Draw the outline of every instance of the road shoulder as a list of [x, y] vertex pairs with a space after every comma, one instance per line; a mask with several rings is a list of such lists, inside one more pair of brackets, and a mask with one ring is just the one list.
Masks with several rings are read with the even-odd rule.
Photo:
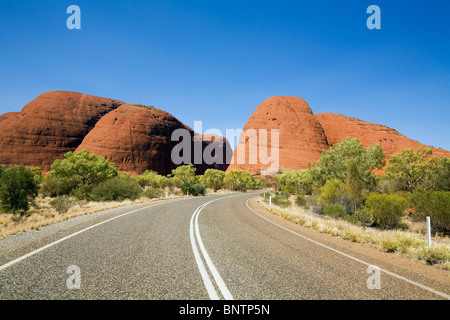
[[406, 278], [450, 295], [450, 272], [446, 271], [434, 266], [430, 266], [418, 261], [413, 261], [392, 253], [383, 252], [372, 245], [351, 242], [342, 238], [319, 232], [315, 230], [290, 222], [279, 216], [273, 214], [267, 210], [259, 203], [259, 197], [254, 197], [248, 200], [249, 207], [265, 218], [279, 225], [303, 236], [351, 256], [366, 262], [402, 276]]

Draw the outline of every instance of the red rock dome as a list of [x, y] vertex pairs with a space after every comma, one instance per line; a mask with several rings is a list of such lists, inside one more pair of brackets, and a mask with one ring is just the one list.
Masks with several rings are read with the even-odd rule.
[[102, 116], [121, 105], [123, 102], [116, 100], [87, 95], [79, 93], [66, 91], [54, 91], [41, 94], [35, 99], [23, 107], [22, 112], [10, 112], [0, 116], [0, 164], [4, 165], [21, 164], [41, 167], [43, 171], [48, 171], [54, 160], [62, 157], [66, 152], [75, 150], [87, 134]]
[[[276, 96], [267, 99], [261, 103], [251, 116], [243, 129], [243, 133], [250, 129], [255, 129], [258, 137], [258, 154], [260, 149], [259, 140], [259, 129], [267, 129], [267, 136], [270, 137], [270, 129], [279, 129], [279, 165], [280, 171], [287, 168], [294, 169], [303, 169], [308, 168], [308, 163], [318, 161], [322, 151], [328, 148], [327, 138], [320, 124], [314, 116], [307, 102], [301, 98], [284, 96]], [[245, 163], [239, 163], [239, 145], [235, 150], [233, 157], [234, 163], [229, 166], [227, 170], [244, 170], [254, 174], [265, 170], [271, 166], [268, 164], [263, 164], [258, 155], [257, 164], [251, 164], [249, 154], [251, 139], [247, 138], [241, 143], [242, 151], [245, 144]], [[270, 150], [273, 146], [270, 138], [267, 138], [267, 149]]]

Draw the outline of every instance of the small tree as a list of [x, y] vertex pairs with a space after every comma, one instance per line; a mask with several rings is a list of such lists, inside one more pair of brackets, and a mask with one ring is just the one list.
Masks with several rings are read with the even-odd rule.
[[76, 152], [69, 152], [64, 155], [64, 159], [60, 160], [60, 159], [55, 160], [51, 167], [52, 172], [48, 173], [51, 175], [51, 179], [62, 181], [64, 191], [74, 192], [78, 198], [84, 198], [89, 195], [89, 193], [93, 186], [107, 180], [118, 176], [118, 172], [114, 164], [107, 161], [104, 157], [96, 155], [85, 150], [83, 150]]
[[432, 148], [420, 148], [416, 150], [405, 148], [401, 152], [391, 155], [389, 162], [386, 168], [386, 173], [387, 177], [398, 182], [401, 185], [402, 189], [411, 193], [414, 189], [419, 188], [426, 190], [450, 190], [450, 160], [446, 157], [430, 157], [432, 154]]
[[432, 230], [446, 234], [450, 233], [450, 191], [433, 191], [415, 190], [411, 195], [411, 203], [416, 212], [417, 216], [421, 221], [425, 221], [426, 216], [430, 216]]
[[353, 212], [356, 212], [358, 206], [360, 206], [362, 199], [363, 177], [358, 164], [356, 161], [350, 161], [347, 168], [347, 172], [346, 181], [348, 194], [353, 208]]
[[202, 180], [206, 185], [207, 187], [212, 188], [215, 192], [219, 189], [223, 187], [224, 184], [225, 172], [220, 170], [214, 169], [207, 169], [204, 174]]
[[173, 181], [176, 186], [182, 186], [180, 185], [186, 182], [191, 183], [192, 183], [195, 177], [196, 169], [193, 164], [188, 164], [190, 165], [185, 165], [177, 167], [177, 168], [172, 170], [172, 176]]
[[316, 166], [320, 169], [320, 174], [327, 178], [324, 180], [338, 179], [345, 182], [347, 176], [350, 163], [356, 163], [359, 168], [363, 182], [366, 188], [370, 189], [375, 187], [374, 184], [375, 180], [372, 173], [374, 168], [382, 169], [385, 164], [385, 154], [381, 146], [379, 145], [370, 146], [365, 148], [358, 139], [350, 137], [334, 145], [333, 148], [322, 152], [321, 156]]
[[15, 213], [19, 211], [27, 212], [29, 208], [29, 201], [33, 199], [37, 196], [39, 187], [38, 183], [36, 180], [33, 170], [27, 169], [22, 165], [20, 166], [14, 166], [6, 169], [0, 178], [0, 198], [2, 207], [7, 211]]
[[318, 199], [319, 204], [323, 206], [330, 204], [343, 204], [343, 198], [345, 198], [347, 194], [347, 188], [344, 182], [337, 179], [328, 180], [323, 187], [320, 188], [321, 193]]
[[250, 173], [244, 171], [236, 170], [231, 170], [225, 174], [224, 183], [229, 189], [236, 191], [245, 191], [250, 188], [255, 187], [258, 183], [253, 177]]

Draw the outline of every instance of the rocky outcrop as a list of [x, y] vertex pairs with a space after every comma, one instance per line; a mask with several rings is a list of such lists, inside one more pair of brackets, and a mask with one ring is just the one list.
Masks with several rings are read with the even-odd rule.
[[[347, 137], [353, 137], [359, 139], [364, 146], [381, 145], [388, 157], [394, 153], [400, 152], [403, 148], [412, 148], [416, 150], [421, 147], [429, 147], [423, 144], [408, 138], [391, 128], [378, 124], [363, 121], [338, 114], [327, 113], [313, 114], [309, 106], [303, 99], [292, 97], [283, 97], [277, 96], [265, 100], [254, 112], [242, 130], [246, 133], [249, 129], [262, 130], [279, 129], [279, 171], [302, 169], [308, 168], [308, 164], [318, 161], [322, 152]], [[233, 154], [233, 162], [227, 170], [243, 170], [253, 174], [260, 173], [275, 173], [266, 171], [269, 165], [262, 164], [259, 158], [254, 164], [248, 155], [258, 153], [261, 146], [265, 147], [260, 141], [256, 140], [257, 149], [250, 151], [250, 146], [255, 144], [250, 138], [240, 135], [241, 142]], [[434, 156], [445, 156], [450, 157], [450, 152], [442, 149], [432, 148]], [[268, 150], [272, 147], [270, 139], [268, 139]], [[376, 174], [383, 174], [383, 170], [378, 170]]]
[[0, 116], [0, 165], [23, 164], [29, 166], [39, 166], [45, 171], [49, 170], [51, 165], [55, 159], [62, 158], [66, 152], [75, 150], [84, 138], [102, 116], [124, 103], [116, 100], [87, 95], [79, 93], [66, 91], [55, 91], [42, 94], [22, 108], [21, 112], [10, 112]]
[[[221, 137], [213, 141], [203, 141], [202, 136], [194, 133], [192, 129], [185, 125], [172, 115], [158, 108], [136, 104], [124, 104], [110, 112], [100, 119], [94, 128], [85, 138], [82, 143], [78, 146], [77, 150], [85, 149], [93, 153], [104, 156], [107, 160], [114, 163], [119, 171], [138, 174], [148, 169], [156, 171], [161, 174], [168, 174], [181, 163], [172, 160], [172, 149], [181, 143], [187, 142], [184, 152], [190, 152], [189, 159], [197, 168], [197, 173], [202, 173], [208, 168], [226, 169], [226, 164], [222, 165], [215, 163], [210, 164], [203, 162], [201, 158], [197, 165], [194, 161], [194, 141], [200, 141], [200, 153], [210, 144], [219, 144], [219, 148], [226, 148], [226, 140]], [[172, 133], [179, 128], [189, 135], [171, 142]]]
[[[228, 168], [228, 170], [244, 170], [254, 174], [262, 172], [271, 173], [266, 170], [273, 170], [273, 165], [260, 157], [260, 148], [267, 146], [267, 150], [278, 151], [279, 157], [279, 169], [296, 169], [307, 168], [309, 162], [315, 162], [320, 156], [322, 151], [328, 148], [327, 138], [320, 124], [314, 116], [311, 109], [305, 100], [296, 97], [276, 96], [267, 99], [261, 103], [251, 116], [243, 129], [243, 133], [240, 138], [240, 145], [237, 146], [233, 155], [233, 162]], [[252, 133], [251, 129], [255, 130], [257, 137], [257, 149], [258, 157], [255, 164], [248, 154], [252, 154], [251, 149], [255, 143], [248, 137], [244, 137], [244, 134]], [[270, 133], [270, 129], [279, 129], [279, 143], [278, 147], [273, 143]], [[261, 144], [260, 139], [261, 134], [265, 134], [259, 129], [267, 129], [267, 143]], [[267, 156], [272, 156], [269, 151]]]
[[[314, 115], [323, 128], [329, 144], [331, 146], [348, 137], [353, 137], [358, 139], [365, 147], [377, 144], [381, 146], [386, 153], [388, 157], [394, 153], [398, 153], [405, 148], [411, 148], [415, 150], [421, 147], [428, 147], [428, 146], [408, 138], [394, 129], [386, 126], [357, 119], [348, 117], [342, 114], [324, 113]], [[450, 152], [442, 149], [432, 148], [433, 152], [432, 156], [445, 156], [450, 157]]]

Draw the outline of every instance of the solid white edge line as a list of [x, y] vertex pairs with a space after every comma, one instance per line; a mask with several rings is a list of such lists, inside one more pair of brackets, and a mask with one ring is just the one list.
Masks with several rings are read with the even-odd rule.
[[[255, 214], [267, 221], [277, 226], [298, 236], [306, 240], [323, 247], [334, 252], [344, 256], [360, 263], [369, 266], [373, 265], [369, 263], [354, 257], [335, 249], [321, 243], [315, 240], [309, 238], [289, 229], [278, 224], [272, 221], [253, 210], [248, 204], [248, 202], [251, 198], [246, 201], [246, 206]], [[434, 289], [404, 277], [384, 269], [380, 268], [380, 271], [384, 272], [384, 273], [396, 278], [404, 281], [421, 288], [428, 291], [445, 298], [450, 300], [450, 295], [447, 294]]]
[[200, 208], [197, 213], [195, 219], [196, 235], [199, 246], [205, 260], [215, 280], [217, 285], [223, 296], [225, 300], [234, 300], [232, 295], [228, 289], [219, 273], [215, 267], [207, 252], [205, 248], [199, 232], [198, 219], [200, 213], [205, 206], [210, 203], [217, 200], [212, 200], [214, 201], [209, 202]]
[[135, 212], [149, 208], [161, 204], [157, 204], [153, 205], [147, 206], [146, 207], [134, 210], [117, 216], [106, 220], [86, 228], [67, 236], [53, 242], [35, 250], [28, 253], [5, 264], [1, 266], [0, 267], [0, 271], [1, 271], [9, 267], [14, 264], [34, 255], [35, 254], [53, 246], [61, 242], [71, 238], [77, 235], [96, 227], [111, 221], [130, 214]]
[[[131, 211], [117, 216], [98, 223], [67, 236], [53, 242], [17, 258], [1, 266], [0, 267], [0, 271], [5, 269], [40, 252], [57, 244], [73, 237], [84, 232], [103, 224], [124, 216], [128, 215], [132, 213], [152, 207], [166, 204], [184, 200], [191, 200], [187, 199], [181, 198], [183, 199], [176, 199], [173, 201], [167, 202], [148, 205], [148, 206]], [[106, 210], [111, 210], [110, 208]]]

